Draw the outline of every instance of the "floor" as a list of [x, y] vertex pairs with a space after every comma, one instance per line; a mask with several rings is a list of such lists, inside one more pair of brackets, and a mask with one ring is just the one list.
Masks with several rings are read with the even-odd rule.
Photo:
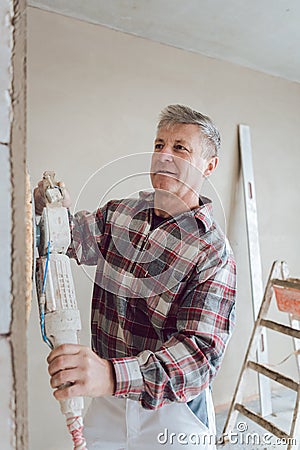
[[[286, 443], [277, 441], [277, 438], [239, 413], [236, 425], [230, 438], [229, 442], [224, 445], [218, 444], [217, 446], [218, 450], [258, 450], [287, 449]], [[265, 418], [289, 434], [296, 397], [296, 393], [287, 389], [283, 389], [278, 391], [273, 392], [272, 396], [273, 414]], [[216, 414], [217, 434], [219, 439], [222, 434], [223, 429], [227, 416], [227, 409]], [[258, 401], [253, 401], [245, 405], [254, 412], [259, 412], [259, 408]]]

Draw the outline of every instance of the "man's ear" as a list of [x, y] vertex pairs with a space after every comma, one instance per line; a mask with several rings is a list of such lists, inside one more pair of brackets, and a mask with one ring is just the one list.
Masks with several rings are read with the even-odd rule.
[[211, 174], [216, 168], [218, 164], [219, 159], [216, 155], [215, 157], [213, 157], [207, 162], [207, 166], [205, 170], [204, 171], [204, 175], [205, 177], [209, 177]]

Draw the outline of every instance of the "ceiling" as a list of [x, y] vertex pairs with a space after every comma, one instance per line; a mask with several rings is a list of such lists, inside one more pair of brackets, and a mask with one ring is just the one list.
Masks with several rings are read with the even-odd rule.
[[29, 0], [28, 5], [108, 27], [211, 57], [224, 60], [300, 83], [300, 0], [294, 0], [109, 0]]

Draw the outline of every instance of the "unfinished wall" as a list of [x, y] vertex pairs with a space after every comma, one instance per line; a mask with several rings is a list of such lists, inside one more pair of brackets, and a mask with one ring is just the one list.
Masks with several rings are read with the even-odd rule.
[[26, 353], [27, 343], [25, 313], [25, 194], [25, 110], [25, 96], [26, 90], [25, 63], [26, 51], [25, 47], [26, 37], [26, 2], [3, 0], [0, 4], [0, 68], [0, 208], [0, 259], [1, 265], [0, 278], [0, 445], [2, 450], [27, 450], [28, 446], [27, 419], [27, 368]]
[[[300, 155], [300, 85], [237, 66], [61, 16], [29, 8], [28, 101], [29, 136], [28, 140], [29, 166], [33, 181], [37, 182], [45, 169], [54, 169], [69, 188], [75, 201], [83, 185], [94, 171], [113, 160], [130, 154], [151, 151], [157, 118], [160, 109], [170, 103], [184, 103], [210, 115], [220, 128], [223, 142], [220, 165], [212, 179], [225, 211], [227, 231], [238, 262], [238, 280], [237, 327], [228, 348], [222, 368], [213, 386], [215, 405], [230, 401], [253, 323], [252, 318], [244, 210], [237, 144], [237, 124], [246, 123], [251, 127], [264, 283], [273, 260], [279, 258], [287, 261], [294, 276], [299, 276], [299, 240], [300, 218], [297, 209], [298, 204]], [[29, 385], [31, 450], [63, 450], [71, 446], [58, 405], [51, 395], [45, 359], [49, 349], [41, 342], [36, 304], [34, 304], [29, 329]], [[129, 158], [102, 171], [97, 179], [82, 193], [78, 207], [94, 208], [112, 180], [122, 177], [133, 160]], [[78, 301], [82, 312], [85, 329], [82, 339], [83, 344], [89, 342], [89, 310], [92, 282], [84, 271], [74, 265], [74, 272]], [[275, 350], [270, 351], [274, 362], [280, 361], [291, 347], [284, 341], [275, 341]], [[252, 382], [246, 391], [250, 395], [255, 390]], [[291, 359], [287, 368], [293, 370]], [[127, 193], [125, 187], [118, 195]], [[46, 419], [51, 418], [51, 428]], [[136, 189], [141, 184], [136, 180]]]

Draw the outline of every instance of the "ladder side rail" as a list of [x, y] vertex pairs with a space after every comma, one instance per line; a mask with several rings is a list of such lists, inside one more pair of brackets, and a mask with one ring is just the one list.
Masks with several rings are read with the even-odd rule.
[[266, 315], [269, 309], [273, 294], [272, 285], [272, 279], [278, 272], [280, 265], [279, 261], [275, 261], [272, 266], [269, 276], [263, 299], [258, 315], [258, 317], [253, 328], [246, 353], [243, 362], [229, 410], [222, 434], [224, 436], [234, 428], [237, 419], [238, 413], [235, 409], [235, 403], [242, 403], [243, 396], [242, 392], [245, 382], [248, 359], [255, 359], [256, 351], [260, 339], [262, 326], [260, 324], [261, 319]]
[[[300, 347], [300, 339], [296, 338], [293, 338], [293, 347], [295, 352], [297, 369], [298, 369], [298, 379], [300, 382], [300, 353], [299, 355]], [[293, 314], [289, 314], [289, 321], [290, 325], [293, 329], [300, 330], [300, 320], [292, 315]], [[281, 277], [284, 281], [285, 280], [289, 278], [289, 271], [288, 266], [286, 262], [282, 262], [281, 267]]]
[[[295, 337], [293, 337], [293, 346], [295, 354], [296, 359], [296, 363], [298, 371], [298, 378], [300, 382], [300, 339]], [[289, 314], [289, 316], [290, 326], [294, 329], [298, 330], [300, 334], [300, 321], [291, 314]]]
[[287, 447], [287, 450], [297, 450], [300, 446], [300, 388], [298, 388], [298, 391], [294, 410], [291, 428], [290, 431], [290, 440]]

